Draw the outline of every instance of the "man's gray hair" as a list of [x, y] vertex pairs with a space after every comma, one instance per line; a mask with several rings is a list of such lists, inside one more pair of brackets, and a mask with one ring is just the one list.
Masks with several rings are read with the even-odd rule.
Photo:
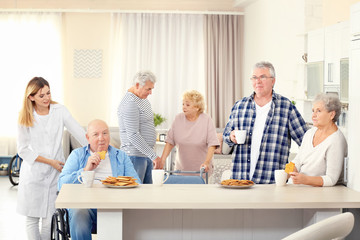
[[317, 95], [314, 100], [314, 103], [319, 102], [323, 102], [325, 108], [328, 112], [335, 111], [335, 115], [332, 121], [335, 122], [337, 121], [341, 113], [341, 103], [337, 95], [332, 93], [326, 93], [328, 94], [322, 93], [321, 93]]
[[154, 83], [156, 82], [156, 78], [154, 74], [150, 71], [140, 71], [134, 76], [133, 80], [133, 84], [136, 85], [138, 83], [141, 85], [139, 86], [144, 86], [147, 80], [148, 81], [152, 81], [150, 82]]
[[261, 61], [261, 62], [256, 63], [253, 68], [253, 70], [257, 69], [258, 68], [267, 68], [269, 70], [271, 77], [275, 78], [276, 77], [275, 72], [275, 70], [273, 66], [270, 62], [265, 61]]

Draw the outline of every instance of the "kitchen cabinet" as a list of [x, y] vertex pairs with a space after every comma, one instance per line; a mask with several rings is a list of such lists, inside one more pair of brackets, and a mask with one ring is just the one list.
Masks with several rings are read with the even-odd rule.
[[349, 58], [344, 58], [340, 60], [340, 100], [343, 102], [348, 102], [349, 88]]
[[360, 35], [360, 3], [357, 3], [353, 5], [352, 4], [351, 9], [350, 26], [350, 34], [353, 36]]
[[308, 48], [307, 53], [307, 62], [312, 63], [317, 62], [324, 61], [324, 29], [322, 28], [320, 29], [319, 29], [308, 32], [307, 39], [307, 44]]
[[312, 99], [320, 92], [328, 92], [337, 94], [343, 102], [347, 102], [348, 96], [348, 63], [350, 43], [349, 44], [350, 34], [350, 28], [349, 21], [345, 21], [330, 26], [312, 31], [308, 33], [307, 51], [308, 57], [306, 78], [306, 96], [308, 100]]
[[340, 89], [340, 63], [341, 59], [349, 57], [349, 37], [350, 39], [349, 30], [349, 23], [350, 22], [346, 21], [326, 27], [324, 31], [324, 85], [332, 86], [336, 86]]
[[313, 100], [318, 93], [323, 91], [324, 73], [324, 28], [319, 29], [308, 32], [307, 37], [307, 59], [303, 59], [307, 62], [306, 65], [306, 86], [305, 95], [307, 100]]
[[310, 100], [314, 99], [319, 92], [323, 92], [324, 70], [323, 61], [318, 61], [320, 62], [313, 62], [307, 63], [306, 67], [307, 85], [307, 90], [306, 95], [308, 100]]
[[340, 23], [339, 29], [340, 39], [341, 37], [340, 44], [340, 53], [339, 58], [341, 59], [345, 58], [349, 58], [350, 46], [350, 40], [349, 42], [350, 36], [350, 29], [349, 22], [347, 21], [345, 22]]

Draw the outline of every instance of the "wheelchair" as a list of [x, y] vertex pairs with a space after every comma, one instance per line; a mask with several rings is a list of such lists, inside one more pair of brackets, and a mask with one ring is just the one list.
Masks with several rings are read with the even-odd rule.
[[15, 186], [18, 185], [19, 181], [20, 170], [22, 162], [23, 161], [21, 157], [17, 154], [15, 156], [14, 155], [10, 161], [8, 171], [9, 181], [10, 179], [11, 184]]
[[[51, 240], [68, 240], [72, 237], [70, 235], [69, 214], [67, 209], [56, 209], [55, 212], [52, 217], [51, 228]], [[94, 224], [91, 233], [96, 235], [97, 231], [97, 226], [98, 225]]]
[[51, 228], [51, 240], [68, 240], [70, 239], [70, 235], [69, 218], [67, 209], [56, 209], [56, 210], [52, 217]]

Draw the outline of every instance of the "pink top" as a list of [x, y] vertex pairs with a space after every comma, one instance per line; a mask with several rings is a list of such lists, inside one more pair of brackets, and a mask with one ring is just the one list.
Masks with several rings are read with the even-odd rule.
[[214, 124], [211, 119], [208, 115], [204, 113], [200, 114], [196, 121], [191, 121], [187, 120], [184, 113], [181, 113], [176, 116], [171, 128], [168, 133], [166, 141], [171, 144], [177, 146], [179, 154], [179, 159], [176, 160], [175, 167], [176, 170], [189, 171], [199, 171], [201, 165], [206, 159], [207, 152], [209, 147], [214, 146], [219, 146], [219, 142], [217, 137], [215, 128]]

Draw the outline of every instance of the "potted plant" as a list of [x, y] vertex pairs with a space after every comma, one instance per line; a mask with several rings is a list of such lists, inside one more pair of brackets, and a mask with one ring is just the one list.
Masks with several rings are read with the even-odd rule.
[[9, 164], [0, 164], [0, 175], [5, 176], [3, 175], [7, 175], [8, 165]]
[[154, 123], [155, 127], [159, 126], [160, 125], [167, 120], [166, 119], [165, 117], [164, 117], [160, 114], [154, 113]]
[[[154, 123], [155, 127], [159, 126], [160, 125], [164, 122], [167, 121], [165, 120], [167, 119], [160, 114], [154, 113]], [[156, 141], [160, 141], [160, 139], [163, 143], [165, 140], [165, 134], [160, 134], [157, 130], [157, 134]]]

